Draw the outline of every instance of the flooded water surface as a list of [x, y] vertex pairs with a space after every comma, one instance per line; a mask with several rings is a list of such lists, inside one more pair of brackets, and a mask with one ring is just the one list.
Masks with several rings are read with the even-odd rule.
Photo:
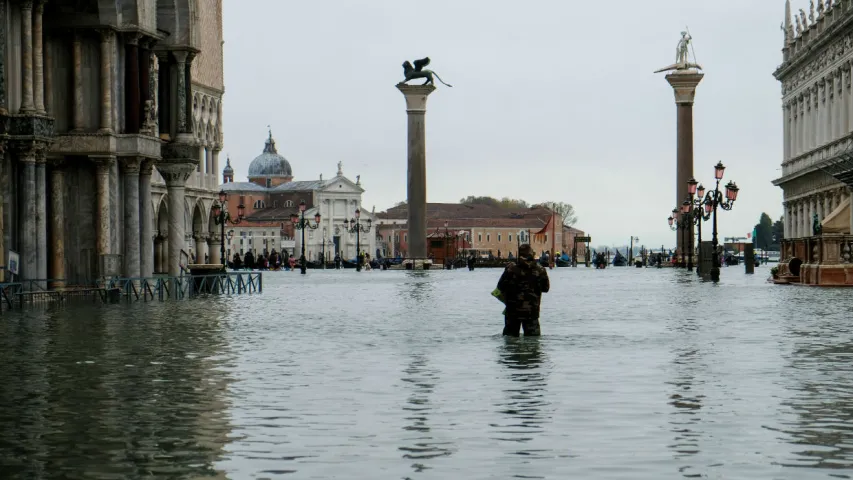
[[669, 478], [772, 479], [853, 478], [853, 290], [804, 288], [766, 284], [767, 266], [748, 277], [735, 267], [724, 268], [718, 286], [673, 269], [551, 269], [552, 290], [542, 301], [542, 338], [502, 338], [502, 305], [490, 296], [500, 270], [400, 272], [311, 271], [305, 276], [283, 271], [264, 274], [264, 294], [133, 305], [80, 305], [4, 313], [0, 320], [0, 469], [1, 479], [253, 479], [272, 478], [461, 479], [512, 478], [664, 479]]

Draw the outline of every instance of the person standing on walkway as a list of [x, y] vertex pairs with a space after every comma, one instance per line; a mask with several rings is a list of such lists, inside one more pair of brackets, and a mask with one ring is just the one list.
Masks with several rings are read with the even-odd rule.
[[550, 284], [547, 272], [543, 266], [537, 263], [534, 258], [534, 254], [529, 244], [524, 244], [519, 247], [519, 257], [516, 263], [511, 263], [507, 266], [498, 283], [497, 288], [506, 306], [503, 336], [519, 336], [522, 326], [525, 336], [537, 336], [541, 335], [539, 320], [541, 294], [550, 291]]

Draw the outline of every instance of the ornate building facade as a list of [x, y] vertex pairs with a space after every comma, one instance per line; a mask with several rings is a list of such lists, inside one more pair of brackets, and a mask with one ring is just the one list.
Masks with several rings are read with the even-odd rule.
[[[218, 153], [222, 145], [222, 108], [223, 81], [221, 0], [0, 0], [0, 125], [0, 142], [4, 151], [0, 184], [3, 194], [0, 242], [0, 264], [6, 264], [10, 251], [20, 255], [20, 279], [60, 279], [77, 283], [108, 273], [131, 277], [150, 276], [156, 271], [177, 275], [193, 247], [200, 252], [220, 240], [210, 234], [211, 207], [217, 190]], [[105, 272], [101, 260], [120, 267], [120, 272]]]
[[367, 219], [376, 222], [373, 213], [362, 211], [361, 200], [364, 192], [358, 176], [355, 182], [344, 176], [342, 162], [338, 163], [336, 175], [324, 181], [322, 174], [318, 180], [294, 181], [293, 170], [288, 160], [278, 153], [274, 139], [270, 133], [262, 152], [249, 165], [247, 182], [234, 182], [234, 172], [229, 160], [223, 172], [222, 190], [229, 195], [227, 206], [230, 217], [236, 219], [238, 205], [243, 205], [245, 218], [238, 225], [227, 225], [226, 242], [229, 259], [236, 253], [243, 254], [248, 251], [267, 254], [275, 248], [279, 253], [283, 249], [290, 254], [301, 255], [302, 232], [293, 228], [291, 214], [299, 214], [299, 203], [305, 202], [305, 216], [313, 226], [315, 213], [320, 213], [321, 221], [317, 229], [305, 230], [306, 259], [317, 260], [323, 256], [329, 261], [338, 253], [345, 258], [355, 259], [357, 243], [361, 250], [369, 253], [375, 250], [375, 235], [373, 231], [356, 235], [344, 229], [344, 222], [354, 217], [357, 209], [361, 211], [360, 221], [366, 225]]
[[851, 233], [853, 211], [850, 207], [850, 189], [843, 176], [843, 164], [853, 151], [853, 91], [850, 86], [853, 75], [853, 0], [823, 0], [810, 4], [808, 14], [804, 8], [794, 14], [789, 0], [785, 4], [783, 62], [773, 74], [782, 84], [783, 128], [783, 149], [782, 176], [774, 181], [784, 191], [784, 234], [787, 239], [812, 236], [815, 215], [826, 233]]

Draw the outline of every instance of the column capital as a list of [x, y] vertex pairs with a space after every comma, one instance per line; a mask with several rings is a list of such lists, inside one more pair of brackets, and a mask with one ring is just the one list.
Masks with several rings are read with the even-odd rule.
[[108, 42], [113, 39], [115, 35], [115, 31], [109, 28], [100, 28], [96, 30], [101, 37], [102, 42]]
[[138, 157], [123, 157], [123, 173], [131, 175], [139, 175], [141, 168], [141, 159]]
[[152, 175], [155, 161], [151, 159], [142, 159], [140, 164], [139, 171], [140, 175]]
[[17, 154], [21, 163], [35, 163], [37, 151], [39, 147], [36, 141], [16, 141], [11, 144], [12, 151]]
[[424, 113], [426, 109], [427, 96], [437, 89], [434, 85], [411, 85], [399, 83], [395, 86], [404, 94], [407, 107], [407, 112], [412, 113]]
[[191, 163], [165, 163], [161, 162], [157, 164], [157, 168], [161, 175], [164, 179], [168, 187], [172, 188], [177, 187], [184, 187], [191, 174], [197, 169], [197, 164]]
[[55, 172], [58, 171], [63, 171], [67, 165], [67, 163], [64, 157], [48, 157], [48, 162]]
[[20, 3], [20, 8], [23, 10], [32, 10], [34, 5], [34, 1], [32, 0], [22, 0]]
[[116, 156], [89, 156], [90, 161], [92, 161], [95, 165], [97, 167], [98, 173], [103, 174], [108, 171], [111, 166], [116, 163]]
[[140, 41], [143, 36], [138, 32], [126, 32], [122, 35], [124, 35], [125, 43], [129, 45], [138, 46], [140, 45]]
[[688, 70], [683, 73], [670, 73], [664, 77], [674, 90], [675, 102], [678, 105], [692, 105], [694, 102], [696, 88], [704, 77], [704, 73], [692, 72]]
[[208, 236], [208, 244], [211, 245], [219, 245], [223, 242], [222, 241], [221, 235], [217, 232], [211, 232]]
[[188, 52], [179, 50], [175, 50], [171, 51], [172, 55], [179, 64], [182, 63], [186, 63], [188, 55]]

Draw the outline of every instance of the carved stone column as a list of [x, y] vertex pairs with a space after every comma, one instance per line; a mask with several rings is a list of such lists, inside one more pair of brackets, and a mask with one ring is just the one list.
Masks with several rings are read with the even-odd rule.
[[135, 157], [127, 157], [123, 159], [124, 199], [124, 272], [126, 278], [136, 278], [140, 276], [140, 251], [141, 247], [140, 236], [140, 203], [139, 199], [140, 177], [140, 159]]
[[[195, 235], [194, 234], [194, 238], [196, 246], [196, 264], [203, 264], [210, 263], [208, 248], [208, 233], [200, 233]], [[204, 257], [208, 257], [207, 259]]]
[[847, 132], [844, 129], [846, 125], [846, 100], [844, 97], [843, 79], [842, 70], [838, 69], [835, 73], [835, 79], [834, 84], [835, 92], [834, 113], [835, 111], [834, 126], [835, 126], [833, 139], [839, 138]]
[[100, 76], [101, 84], [101, 99], [100, 126], [99, 133], [112, 133], [112, 93], [111, 70], [112, 46], [112, 41], [114, 37], [114, 31], [107, 29], [101, 29], [99, 32], [101, 36]]
[[[51, 235], [52, 257], [51, 262], [50, 277], [54, 279], [66, 279], [65, 252], [65, 230], [64, 226], [65, 212], [65, 201], [64, 197], [65, 183], [64, 159], [52, 159], [50, 198], [51, 204]], [[66, 283], [62, 281], [55, 281], [52, 288], [62, 288]]]
[[179, 136], [182, 133], [189, 133], [187, 110], [187, 102], [190, 101], [187, 94], [186, 74], [187, 68], [186, 62], [187, 58], [187, 52], [179, 51], [174, 51], [173, 54], [176, 60], [177, 70], [177, 125], [177, 132]]
[[795, 98], [791, 103], [790, 107], [792, 116], [791, 119], [792, 124], [791, 131], [791, 158], [796, 157], [798, 154], [799, 146], [798, 142], [799, 138], [799, 126], [798, 122], [799, 118], [799, 114], [798, 103]]
[[187, 163], [159, 163], [156, 167], [166, 182], [169, 202], [168, 206], [169, 210], [168, 271], [170, 276], [179, 276], [181, 272], [180, 266], [181, 258], [181, 250], [185, 249], [185, 239], [186, 235], [185, 222], [185, 185], [191, 174], [196, 168], [197, 164]]
[[783, 105], [783, 161], [790, 159], [790, 127], [791, 123], [790, 114], [790, 107], [787, 103]]
[[36, 183], [36, 221], [37, 243], [37, 273], [39, 279], [47, 279], [47, 213], [46, 208], [47, 196], [46, 189], [47, 185], [46, 172], [46, 146], [40, 145], [36, 152], [36, 175], [35, 179]]
[[20, 196], [18, 244], [20, 251], [20, 278], [29, 280], [38, 278], [38, 255], [36, 209], [36, 146], [30, 142], [16, 145], [18, 158], [22, 165], [20, 176]]
[[814, 87], [813, 92], [812, 118], [811, 127], [811, 150], [822, 144], [820, 124], [821, 112], [821, 95], [818, 90], [822, 91], [826, 84], [819, 84]]
[[50, 43], [46, 41], [44, 45], [44, 108], [46, 116], [53, 116], [53, 75], [52, 60], [53, 50]]
[[33, 29], [32, 33], [33, 37], [33, 63], [34, 83], [33, 88], [35, 93], [34, 98], [36, 113], [43, 115], [46, 113], [44, 102], [44, 69], [43, 46], [43, 30], [42, 25], [44, 2], [41, 0], [36, 0], [33, 15]]
[[[150, 49], [151, 43], [149, 39], [140, 40], [138, 58], [139, 56], [138, 67], [139, 72], [140, 112], [139, 119], [140, 125], [145, 126], [147, 120], [146, 116], [147, 112], [145, 107], [147, 102], [152, 100], [151, 89], [151, 53]], [[150, 107], [153, 108], [153, 103]]]
[[139, 133], [142, 113], [140, 107], [141, 101], [140, 80], [139, 47], [139, 35], [135, 33], [131, 33], [126, 37], [125, 52], [125, 128], [127, 133]]
[[104, 255], [111, 254], [110, 194], [109, 186], [110, 182], [110, 170], [112, 166], [116, 161], [115, 156], [95, 157], [89, 157], [97, 166], [96, 176], [97, 206], [97, 255]]
[[140, 254], [141, 258], [140, 263], [140, 276], [147, 278], [153, 276], [154, 271], [153, 208], [151, 196], [151, 178], [154, 164], [152, 160], [145, 159], [141, 162], [139, 174], [139, 216]]
[[84, 96], [83, 92], [82, 43], [82, 39], [79, 33], [75, 32], [73, 36], [72, 47], [73, 79], [73, 101], [72, 132], [76, 133], [80, 133], [84, 131], [84, 125], [83, 102]]
[[219, 184], [218, 178], [221, 173], [219, 169], [219, 154], [221, 150], [221, 145], [217, 144], [214, 145], [212, 155], [213, 183], [213, 187]]
[[33, 16], [33, 4], [32, 0], [24, 0], [21, 4], [21, 12], [22, 44], [21, 48], [22, 68], [22, 101], [20, 109], [20, 113], [30, 113], [34, 112], [33, 94], [33, 26], [32, 22]]
[[[4, 115], [8, 114], [7, 94], [6, 71], [6, 60], [5, 55], [0, 55], [0, 114]], [[0, 52], [6, 52], [7, 41], [6, 37], [7, 33], [6, 25], [7, 25], [7, 0], [0, 0]], [[5, 256], [1, 259], [5, 265]], [[3, 276], [0, 276], [2, 278], [5, 280]]]
[[801, 94], [798, 98], [799, 108], [798, 133], [798, 155], [803, 153], [806, 149], [807, 123], [807, 117], [805, 116], [807, 107], [807, 96]]

